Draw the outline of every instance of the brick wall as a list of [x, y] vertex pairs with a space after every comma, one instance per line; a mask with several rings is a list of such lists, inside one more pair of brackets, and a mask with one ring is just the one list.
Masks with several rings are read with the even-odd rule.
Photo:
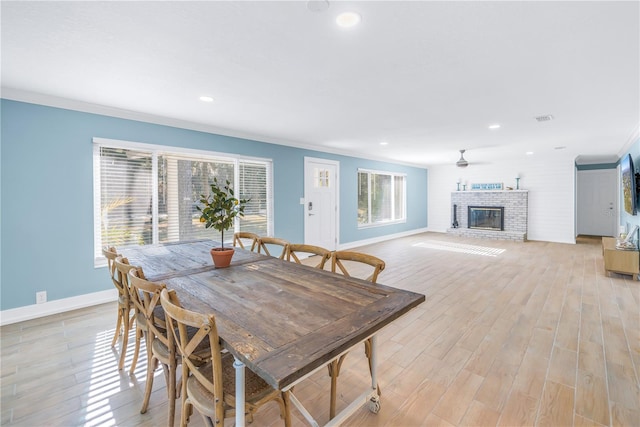
[[[446, 232], [463, 236], [495, 239], [521, 241], [527, 241], [528, 217], [528, 190], [505, 190], [503, 191], [456, 191], [451, 193], [451, 224], [453, 224], [453, 205], [457, 205], [457, 214], [458, 228], [448, 228]], [[504, 231], [472, 229], [468, 228], [467, 214], [468, 206], [481, 206], [504, 207]]]

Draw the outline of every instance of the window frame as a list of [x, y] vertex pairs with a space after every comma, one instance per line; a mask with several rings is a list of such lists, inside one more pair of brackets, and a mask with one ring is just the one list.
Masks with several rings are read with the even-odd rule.
[[[402, 173], [362, 168], [358, 168], [357, 173], [358, 180], [361, 173], [367, 173], [367, 193], [368, 197], [367, 216], [367, 223], [363, 223], [357, 222], [357, 229], [363, 229], [384, 226], [395, 224], [406, 223], [407, 211], [407, 173]], [[392, 185], [390, 191], [391, 196], [390, 207], [392, 214], [392, 219], [376, 222], [372, 222], [372, 204], [371, 200], [372, 196], [371, 186], [372, 180], [372, 175], [381, 175], [388, 176]], [[396, 219], [395, 212], [395, 177], [402, 177], [402, 194], [403, 198], [402, 203], [402, 217]], [[359, 203], [360, 191], [360, 186], [358, 181], [357, 195]]]
[[[93, 194], [94, 264], [95, 268], [103, 267], [107, 265], [106, 259], [102, 254], [101, 209], [101, 177], [100, 150], [104, 147], [139, 151], [150, 154], [152, 159], [152, 181], [151, 185], [152, 209], [152, 240], [153, 244], [159, 243], [159, 226], [158, 211], [159, 207], [158, 192], [159, 181], [158, 174], [158, 157], [163, 155], [174, 156], [194, 157], [206, 161], [232, 162], [234, 166], [234, 175], [233, 184], [234, 188], [239, 188], [240, 182], [240, 162], [264, 163], [266, 170], [267, 218], [267, 229], [268, 235], [273, 235], [274, 223], [273, 164], [273, 159], [227, 153], [154, 144], [94, 137], [92, 141], [93, 161]], [[239, 221], [234, 222], [234, 232], [239, 230]]]

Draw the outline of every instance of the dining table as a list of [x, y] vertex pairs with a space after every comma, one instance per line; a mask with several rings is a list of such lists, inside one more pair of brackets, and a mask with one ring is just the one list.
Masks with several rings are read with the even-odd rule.
[[[371, 337], [371, 382], [357, 398], [325, 425], [338, 425], [365, 404], [375, 413], [380, 409], [377, 376], [377, 332], [424, 301], [425, 295], [334, 273], [237, 248], [228, 268], [214, 268], [209, 249], [220, 245], [212, 239], [131, 247], [120, 251], [132, 264], [141, 267], [147, 280], [165, 283], [168, 288], [175, 290], [183, 307], [194, 311], [212, 313], [215, 317], [221, 344], [235, 357], [236, 383], [236, 403], [239, 408], [244, 406], [244, 371], [247, 366], [275, 389], [290, 392], [290, 400], [312, 426], [319, 424], [297, 398], [292, 389], [295, 385], [358, 345]], [[244, 411], [236, 411], [236, 426], [244, 427]]]

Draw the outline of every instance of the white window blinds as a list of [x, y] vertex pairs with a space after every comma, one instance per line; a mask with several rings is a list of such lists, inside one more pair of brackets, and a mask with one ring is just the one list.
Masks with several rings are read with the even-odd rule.
[[[272, 210], [271, 161], [209, 155], [204, 153], [183, 152], [178, 148], [169, 152], [166, 147], [161, 147], [116, 141], [100, 140], [94, 144], [94, 216], [95, 252], [97, 264], [102, 265], [101, 248], [105, 246], [121, 247], [207, 238], [220, 240], [219, 233], [212, 229], [205, 229], [199, 218], [196, 207], [202, 194], [208, 195], [215, 176], [219, 182], [230, 181], [238, 197], [251, 199], [245, 210], [245, 217], [237, 220], [233, 231], [249, 231], [264, 235], [272, 234]], [[225, 240], [231, 240], [233, 233], [225, 234]]]
[[119, 148], [99, 147], [99, 165], [100, 173], [97, 187], [99, 191], [99, 212], [96, 223], [103, 245], [117, 247], [152, 243], [152, 201], [153, 161], [151, 153], [134, 150], [128, 150]]

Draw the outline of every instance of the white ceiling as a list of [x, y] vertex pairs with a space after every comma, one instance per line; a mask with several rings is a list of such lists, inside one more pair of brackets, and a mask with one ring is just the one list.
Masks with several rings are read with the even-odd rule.
[[[640, 3], [601, 1], [578, 2], [400, 2], [363, 2], [331, 1], [326, 11], [311, 12], [306, 1], [260, 2], [20, 2], [2, 1], [2, 97], [16, 99], [32, 94], [77, 101], [189, 123], [228, 135], [245, 136], [265, 141], [421, 165], [454, 164], [463, 148], [470, 163], [518, 157], [531, 150], [541, 159], [559, 154], [583, 157], [583, 161], [616, 161], [636, 135], [640, 118]], [[346, 9], [362, 15], [362, 24], [349, 30], [335, 26], [335, 16]], [[539, 123], [534, 116], [552, 114], [555, 120]], [[209, 104], [198, 101], [200, 95], [210, 95], [216, 100]], [[499, 130], [487, 129], [494, 122], [503, 125]]]

